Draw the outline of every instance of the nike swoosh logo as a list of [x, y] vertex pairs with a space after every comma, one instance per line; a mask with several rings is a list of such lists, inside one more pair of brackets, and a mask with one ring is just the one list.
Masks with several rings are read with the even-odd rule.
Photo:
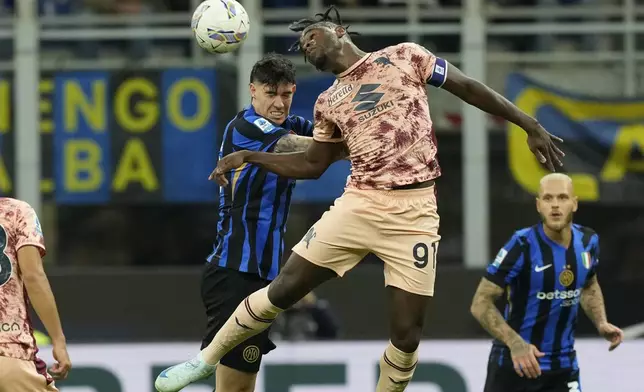
[[546, 269], [547, 269], [552, 266], [552, 264], [548, 264], [548, 265], [540, 267], [539, 266], [535, 266], [535, 272], [540, 272], [545, 270]]

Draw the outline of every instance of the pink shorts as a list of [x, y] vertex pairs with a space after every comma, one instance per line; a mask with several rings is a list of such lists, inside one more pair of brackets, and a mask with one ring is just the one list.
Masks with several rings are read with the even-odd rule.
[[384, 261], [385, 285], [396, 287], [411, 293], [428, 296], [433, 296], [436, 271], [436, 258], [440, 237], [438, 233], [439, 221], [434, 186], [427, 188], [391, 191], [347, 189], [344, 194], [335, 201], [333, 206], [313, 225], [300, 242], [293, 247], [293, 251], [312, 263], [335, 271], [340, 277], [357, 265], [368, 253], [372, 253]]

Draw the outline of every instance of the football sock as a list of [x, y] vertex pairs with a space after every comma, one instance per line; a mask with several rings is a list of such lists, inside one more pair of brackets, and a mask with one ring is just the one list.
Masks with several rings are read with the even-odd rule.
[[415, 370], [418, 359], [418, 349], [412, 353], [405, 353], [397, 348], [390, 342], [384, 353], [380, 360], [380, 374], [376, 390], [376, 392], [400, 392], [404, 391], [412, 377]]
[[231, 316], [217, 333], [211, 343], [205, 348], [201, 352], [203, 360], [210, 365], [216, 365], [223, 356], [236, 346], [251, 337], [260, 333], [269, 327], [272, 323], [277, 315], [283, 311], [283, 310], [273, 305], [268, 298], [268, 286], [257, 291], [246, 298], [239, 305]]

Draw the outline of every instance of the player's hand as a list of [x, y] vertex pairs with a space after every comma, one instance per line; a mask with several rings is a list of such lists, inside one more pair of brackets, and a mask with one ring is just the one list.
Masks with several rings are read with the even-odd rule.
[[72, 366], [70, 358], [65, 344], [59, 344], [53, 343], [53, 356], [56, 361], [53, 366], [49, 370], [49, 372], [55, 380], [64, 380], [67, 376]]
[[562, 159], [565, 155], [556, 145], [555, 141], [562, 143], [562, 139], [551, 134], [544, 129], [537, 121], [525, 128], [528, 136], [527, 139], [528, 147], [537, 158], [541, 164], [544, 164], [551, 172], [555, 172], [555, 164], [558, 166], [563, 166]]
[[598, 325], [598, 331], [601, 336], [611, 343], [609, 347], [609, 351], [613, 351], [616, 348], [621, 344], [624, 338], [624, 334], [621, 329], [607, 322]]
[[534, 345], [526, 343], [526, 342], [522, 340], [511, 346], [511, 355], [515, 371], [520, 377], [536, 378], [541, 375], [541, 369], [537, 358], [542, 358], [545, 354], [539, 351]]
[[234, 152], [223, 157], [218, 161], [217, 166], [213, 172], [209, 175], [209, 180], [213, 180], [217, 182], [220, 186], [228, 186], [228, 181], [225, 176], [228, 172], [237, 168], [243, 165], [245, 161], [248, 151], [237, 151], [239, 152]]

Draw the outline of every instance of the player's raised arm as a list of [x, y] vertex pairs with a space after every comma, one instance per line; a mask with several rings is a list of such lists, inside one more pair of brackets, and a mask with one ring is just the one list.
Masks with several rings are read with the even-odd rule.
[[554, 165], [562, 166], [561, 159], [565, 154], [555, 145], [555, 141], [562, 142], [563, 140], [549, 133], [541, 126], [537, 120], [529, 116], [500, 94], [475, 79], [469, 77], [448, 61], [436, 56], [423, 47], [415, 44], [409, 44], [412, 62], [422, 80], [435, 87], [441, 88], [453, 94], [469, 104], [478, 108], [488, 113], [502, 118], [519, 126], [526, 131], [528, 137], [527, 141], [530, 149], [541, 163], [545, 164], [552, 171], [556, 170]]
[[609, 351], [612, 351], [620, 345], [624, 338], [622, 330], [608, 322], [606, 312], [603, 294], [597, 278], [596, 271], [599, 255], [599, 240], [596, 233], [591, 240], [592, 248], [590, 254], [592, 264], [591, 269], [588, 275], [586, 284], [582, 290], [580, 298], [580, 303], [584, 312], [593, 323], [600, 335], [610, 342]]
[[26, 205], [18, 211], [16, 218], [17, 223], [23, 220], [24, 224], [18, 224], [17, 243], [16, 243], [18, 263], [26, 291], [35, 311], [45, 327], [52, 340], [54, 357], [57, 362], [51, 370], [52, 376], [57, 379], [64, 379], [72, 366], [67, 352], [66, 341], [62, 328], [56, 303], [48, 280], [42, 265], [42, 254], [44, 254], [44, 241], [38, 219], [34, 210]]
[[519, 126], [526, 131], [528, 137], [527, 141], [530, 149], [536, 157], [552, 171], [556, 171], [554, 164], [562, 166], [562, 158], [565, 154], [555, 145], [554, 141], [563, 142], [563, 140], [547, 132], [536, 119], [529, 116], [500, 94], [479, 81], [467, 76], [456, 67], [448, 63], [448, 70], [445, 82], [442, 88], [457, 96], [467, 103], [488, 113], [502, 118]]

